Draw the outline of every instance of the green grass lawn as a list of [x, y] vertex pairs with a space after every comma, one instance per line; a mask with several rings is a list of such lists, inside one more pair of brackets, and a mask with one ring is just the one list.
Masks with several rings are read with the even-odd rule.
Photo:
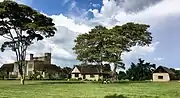
[[82, 84], [76, 83], [69, 84], [71, 83], [64, 83], [57, 81], [26, 81], [26, 85], [21, 85], [20, 86], [19, 81], [14, 81], [11, 80], [7, 81], [0, 81], [0, 97], [7, 98], [180, 98], [180, 83], [178, 82], [157, 83], [150, 82], [144, 83], [123, 83], [111, 84], [86, 83]]

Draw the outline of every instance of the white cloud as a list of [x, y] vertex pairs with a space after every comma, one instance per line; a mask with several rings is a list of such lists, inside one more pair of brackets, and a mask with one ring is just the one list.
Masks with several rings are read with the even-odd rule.
[[[77, 35], [78, 34], [74, 32], [65, 27], [59, 26], [57, 26], [57, 28], [58, 30], [53, 38], [48, 38], [41, 41], [34, 41], [34, 44], [33, 44], [28, 48], [27, 53], [27, 57], [25, 58], [29, 59], [29, 54], [32, 53], [36, 56], [43, 56], [45, 52], [51, 52], [52, 54], [52, 63], [54, 63], [60, 65], [61, 65], [61, 64], [57, 63], [59, 61], [64, 60], [64, 63], [62, 62], [62, 65], [66, 65], [66, 64], [70, 63], [71, 64], [73, 60], [74, 62], [76, 58], [74, 54], [73, 53], [72, 49], [74, 45], [74, 39]], [[1, 57], [0, 55], [1, 60], [0, 61], [0, 65], [4, 64], [5, 63], [10, 63], [15, 61], [16, 60], [15, 55], [16, 54], [11, 51], [8, 51], [8, 50], [4, 52], [0, 52]], [[2, 42], [6, 41], [4, 39], [0, 38], [0, 42]], [[1, 46], [2, 43], [0, 43]]]
[[62, 6], [63, 5], [67, 4], [70, 0], [63, 0]]
[[[38, 42], [31, 46], [29, 50], [28, 49], [28, 53], [35, 53], [35, 55], [39, 55], [44, 53], [50, 51], [50, 47], [52, 48], [53, 62], [58, 62], [58, 60], [61, 60], [60, 64], [61, 63], [68, 63], [72, 62], [72, 64], [75, 60], [75, 55], [73, 54], [72, 47], [74, 46], [74, 42], [73, 41], [77, 35], [83, 33], [87, 32], [94, 26], [100, 24], [110, 27], [117, 25], [123, 24], [130, 21], [144, 23], [150, 24], [152, 29], [156, 27], [155, 26], [163, 21], [167, 18], [173, 15], [180, 15], [180, 6], [177, 4], [180, 4], [180, 0], [165, 0], [153, 6], [147, 8], [135, 14], [127, 14], [125, 10], [121, 6], [117, 5], [115, 1], [113, 0], [103, 0], [103, 5], [99, 14], [97, 9], [89, 9], [89, 11], [93, 12], [95, 17], [94, 19], [88, 20], [77, 18], [69, 18], [63, 15], [64, 14], [49, 16], [53, 18], [55, 23], [58, 30], [53, 38], [47, 39], [43, 41]], [[155, 42], [150, 45], [151, 46], [140, 47], [138, 46], [132, 47], [132, 51], [128, 53], [124, 53], [123, 58], [125, 62], [129, 61], [133, 58], [135, 58], [149, 54], [154, 52], [159, 42]], [[12, 60], [12, 58], [6, 58], [11, 56], [13, 54], [5, 52], [7, 53], [1, 53], [3, 56], [3, 60]], [[72, 7], [74, 7], [77, 5], [72, 3]], [[67, 1], [69, 0], [64, 0]]]
[[67, 17], [62, 14], [59, 15], [54, 15], [50, 16], [54, 19], [54, 24], [55, 22], [56, 26], [63, 26], [68, 28], [68, 29], [73, 31], [76, 32], [84, 33], [90, 30], [92, 28], [80, 22], [78, 23], [74, 22], [76, 21], [72, 19]]
[[153, 59], [156, 61], [160, 61], [165, 59], [161, 57], [160, 57], [156, 58]]
[[[125, 9], [120, 6], [118, 6], [116, 2], [113, 0], [103, 0], [104, 7], [103, 5], [99, 14], [97, 10], [98, 9], [89, 10], [93, 12], [95, 17], [92, 21], [101, 22], [99, 23], [107, 24], [108, 26], [111, 26], [113, 24], [108, 25], [109, 24], [107, 23], [111, 21], [118, 20], [114, 22], [114, 26], [116, 24], [123, 24], [130, 21], [136, 22], [145, 23], [152, 25], [158, 24], [158, 22], [165, 20], [163, 19], [169, 16], [174, 15], [180, 14], [180, 6], [177, 5], [180, 4], [180, 0], [164, 0], [161, 2], [153, 6], [149, 7], [144, 10], [141, 11], [137, 13], [127, 14], [125, 10]], [[129, 3], [131, 2], [133, 1], [129, 1]], [[155, 20], [157, 21], [154, 21]]]
[[33, 0], [12, 0], [17, 2], [18, 2], [18, 3], [30, 5], [32, 4]]
[[122, 56], [123, 60], [126, 61], [126, 62], [132, 60], [130, 59], [138, 58], [142, 56], [147, 55], [149, 53], [151, 53], [155, 51], [156, 47], [159, 43], [160, 42], [156, 42], [154, 43], [153, 43], [148, 46], [140, 47], [142, 46], [135, 46], [130, 49], [133, 51], [129, 52], [124, 52]]
[[175, 68], [175, 70], [180, 70], [180, 68]]
[[92, 6], [96, 8], [101, 6], [98, 4], [92, 4]]
[[0, 52], [0, 66], [5, 63], [13, 63], [16, 59], [14, 55], [16, 54], [11, 51], [7, 50], [4, 52]]

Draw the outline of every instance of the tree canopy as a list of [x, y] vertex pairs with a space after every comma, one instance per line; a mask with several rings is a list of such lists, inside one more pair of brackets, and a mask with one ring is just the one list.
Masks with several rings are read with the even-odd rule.
[[141, 58], [137, 60], [140, 61], [136, 64], [132, 63], [130, 68], [126, 71], [127, 76], [129, 80], [137, 80], [135, 81], [140, 80], [148, 80], [152, 79], [152, 75], [154, 70], [156, 69], [156, 65], [154, 64], [148, 63], [150, 62], [145, 62], [145, 60], [142, 60]]
[[126, 73], [123, 71], [119, 71], [118, 76], [118, 80], [126, 79], [127, 77]]
[[75, 39], [75, 43], [76, 43], [75, 47], [73, 49], [77, 55], [77, 59], [83, 62], [90, 63], [97, 63], [101, 65], [102, 65], [102, 62], [108, 62], [112, 64], [114, 64], [114, 74], [118, 67], [123, 68], [124, 68], [124, 65], [121, 57], [123, 52], [127, 52], [131, 51], [131, 47], [138, 45], [141, 46], [147, 45], [151, 44], [152, 39], [151, 32], [147, 31], [150, 26], [145, 24], [140, 24], [130, 22], [120, 26], [116, 26], [110, 29], [107, 29], [107, 28], [100, 25], [98, 26], [96, 26], [87, 33], [81, 34]]
[[23, 73], [23, 66], [25, 65], [24, 63], [26, 56], [26, 51], [29, 45], [33, 44], [33, 40], [43, 40], [43, 38], [51, 37], [54, 36], [56, 30], [55, 25], [53, 22], [52, 18], [46, 16], [28, 6], [23, 4], [19, 4], [13, 1], [8, 0], [4, 0], [6, 1], [0, 2], [0, 36], [1, 36], [7, 39], [2, 45], [1, 47], [1, 51], [3, 51], [7, 49], [9, 49], [15, 52], [16, 53], [17, 61], [19, 69], [19, 73], [20, 73], [22, 77]]

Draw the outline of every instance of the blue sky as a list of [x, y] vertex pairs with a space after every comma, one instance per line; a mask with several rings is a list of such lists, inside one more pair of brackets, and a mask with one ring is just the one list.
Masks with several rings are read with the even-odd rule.
[[[44, 2], [44, 0], [32, 0], [31, 5], [32, 7], [49, 15], [61, 14], [62, 12], [65, 15], [70, 16], [67, 14], [72, 13], [74, 14], [72, 15], [77, 15], [77, 16], [81, 14], [77, 11], [89, 11], [87, 10], [96, 8], [100, 9], [102, 5], [102, 1], [100, 0], [60, 0], [62, 1], [58, 0], [48, 0]], [[90, 16], [93, 14], [89, 14]]]
[[[153, 40], [152, 44], [148, 47], [147, 46], [143, 47], [132, 47], [132, 51], [128, 53], [124, 53], [122, 57], [127, 66], [132, 62], [136, 62], [139, 57], [141, 57], [147, 61], [149, 61], [158, 65], [163, 65], [168, 67], [179, 68], [180, 60], [179, 61], [180, 49], [180, 43], [179, 45], [180, 39], [180, 6], [177, 4], [180, 4], [180, 0], [115, 0], [117, 1], [111, 0], [18, 0], [18, 2], [26, 4], [39, 11], [54, 19], [54, 23], [55, 23], [58, 30], [53, 38], [48, 39], [38, 42], [31, 46], [28, 50], [28, 54], [33, 53], [37, 56], [41, 55], [45, 52], [47, 52], [51, 50], [53, 58], [52, 62], [58, 65], [63, 66], [72, 66], [78, 63], [76, 59], [76, 55], [73, 53], [72, 48], [74, 44], [73, 40], [80, 34], [87, 32], [96, 25], [102, 25], [110, 28], [116, 25], [121, 25], [127, 22], [132, 22], [149, 24], [151, 26], [149, 31], [152, 32]], [[15, 59], [11, 52], [7, 51], [9, 52], [0, 53], [1, 63], [13, 62]], [[0, 41], [4, 39], [0, 39]]]

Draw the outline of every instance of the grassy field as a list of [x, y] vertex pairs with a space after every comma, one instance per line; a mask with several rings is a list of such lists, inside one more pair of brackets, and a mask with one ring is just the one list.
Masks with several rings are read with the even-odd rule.
[[178, 82], [158, 83], [149, 82], [145, 83], [124, 83], [110, 84], [86, 83], [82, 84], [76, 83], [65, 83], [57, 81], [26, 81], [26, 85], [21, 85], [20, 86], [19, 81], [14, 81], [10, 80], [12, 81], [0, 81], [0, 97], [3, 98], [180, 98], [180, 83]]

